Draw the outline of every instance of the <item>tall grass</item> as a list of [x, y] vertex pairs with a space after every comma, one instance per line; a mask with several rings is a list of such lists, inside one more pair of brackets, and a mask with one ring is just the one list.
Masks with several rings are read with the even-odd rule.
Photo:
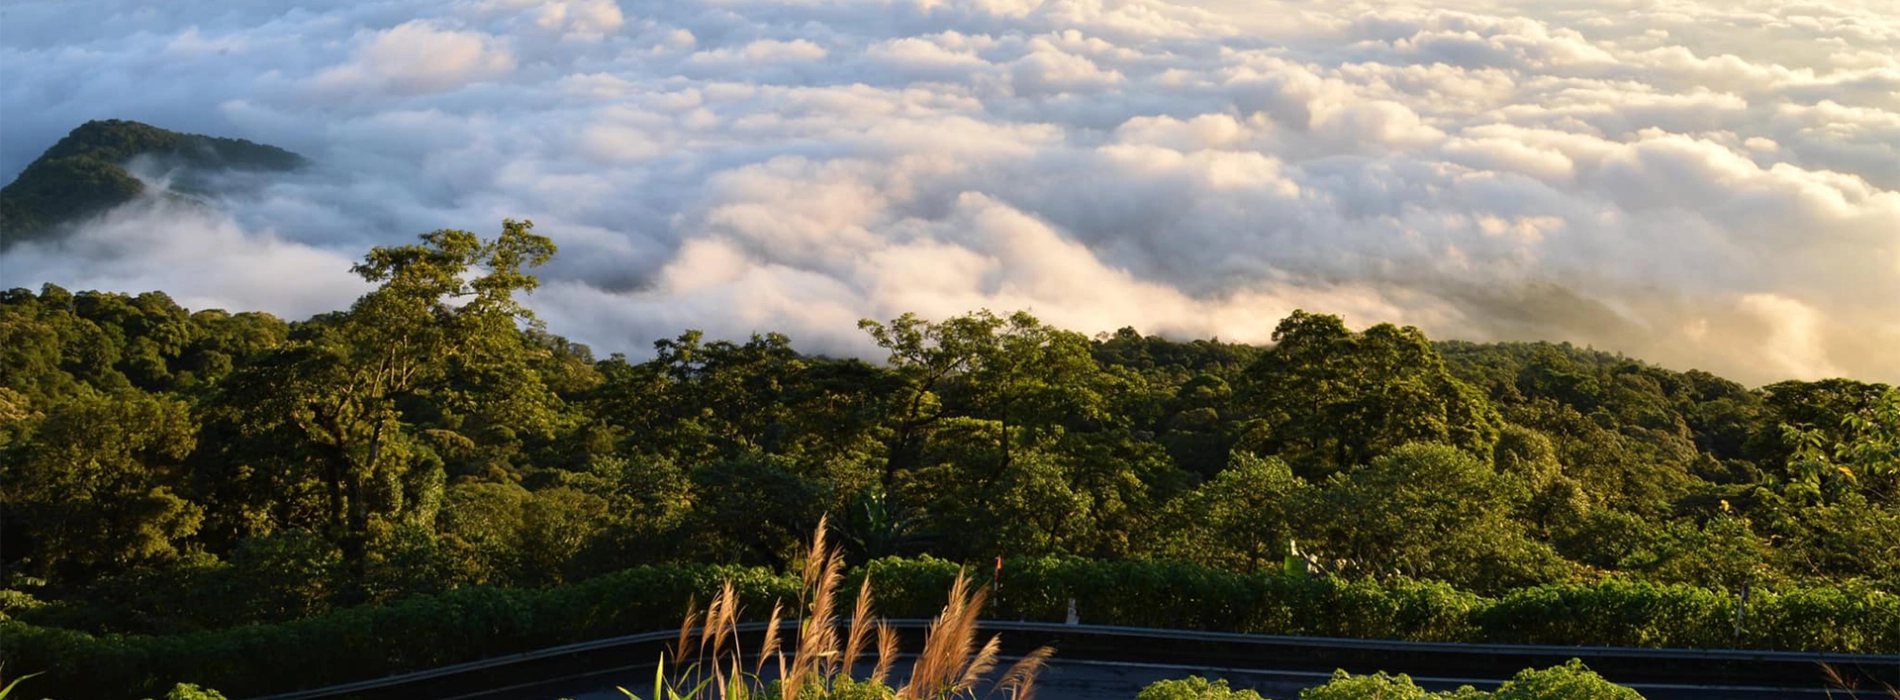
[[[922, 651], [915, 657], [907, 682], [893, 689], [890, 676], [901, 651], [897, 634], [883, 621], [873, 617], [873, 589], [868, 579], [860, 586], [841, 637], [838, 600], [844, 569], [842, 553], [826, 540], [827, 522], [821, 519], [802, 568], [795, 641], [782, 639], [783, 604], [774, 604], [763, 639], [748, 659], [737, 628], [743, 611], [732, 583], [725, 582], [702, 611], [692, 601], [671, 652], [662, 655], [650, 697], [644, 699], [623, 687], [619, 690], [632, 700], [935, 700], [975, 697], [984, 680], [1000, 665], [1001, 635], [981, 640], [976, 624], [987, 595], [960, 570], [950, 586], [947, 603], [928, 625]], [[992, 683], [989, 693], [1013, 700], [1028, 700], [1034, 695], [1035, 681], [1054, 649], [1044, 646], [1017, 660]], [[870, 674], [860, 681], [852, 674], [868, 651], [876, 654]], [[769, 683], [765, 672], [769, 668], [777, 672]]]
[[[1843, 700], [1860, 700], [1860, 689], [1850, 676], [1841, 673], [1837, 668], [1830, 664], [1820, 664], [1824, 678], [1829, 684], [1823, 689], [1829, 699], [1837, 698], [1835, 692], [1839, 691]], [[1900, 700], [1900, 687], [1875, 679], [1881, 688], [1872, 692], [1888, 700]]]
[[35, 673], [30, 673], [16, 678], [10, 682], [6, 682], [4, 687], [0, 687], [0, 700], [4, 700], [9, 697], [16, 686], [27, 679], [41, 674]]

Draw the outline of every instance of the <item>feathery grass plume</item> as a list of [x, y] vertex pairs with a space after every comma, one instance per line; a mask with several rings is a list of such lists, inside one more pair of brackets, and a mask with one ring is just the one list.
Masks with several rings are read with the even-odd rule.
[[956, 693], [972, 689], [978, 681], [995, 667], [998, 654], [1000, 650], [1000, 635], [992, 635], [987, 643], [977, 651], [953, 689]]
[[1826, 696], [1831, 699], [1833, 695], [1833, 690], [1838, 689], [1848, 694], [1849, 698], [1857, 698], [1851, 683], [1832, 665], [1826, 663], [1819, 664], [1823, 676], [1829, 684], [1823, 688]]
[[[861, 585], [846, 634], [840, 634], [837, 598], [843, 579], [843, 554], [826, 542], [827, 521], [821, 520], [801, 572], [805, 584], [799, 595], [799, 637], [795, 645], [785, 640], [781, 626], [788, 607], [782, 602], [775, 603], [751, 673], [747, 673], [743, 641], [738, 628], [742, 605], [733, 581], [727, 579], [702, 613], [690, 605], [673, 650], [673, 677], [668, 681], [666, 654], [656, 671], [654, 699], [691, 700], [711, 700], [715, 687], [721, 700], [761, 700], [772, 686], [764, 681], [763, 668], [769, 659], [778, 662], [778, 700], [797, 700], [802, 695], [826, 696], [856, 684], [844, 683], [876, 634], [877, 662], [867, 683], [888, 694], [888, 679], [899, 654], [899, 636], [886, 622], [872, 617], [873, 590], [868, 580]], [[946, 605], [926, 629], [923, 652], [916, 659], [908, 682], [895, 696], [906, 700], [971, 698], [978, 683], [997, 667], [1000, 635], [977, 646], [977, 620], [988, 593], [961, 570], [948, 593]], [[1014, 700], [1026, 699], [1052, 650], [1044, 647], [1016, 664], [992, 690], [1005, 689]], [[698, 659], [686, 666], [679, 665], [689, 656]], [[699, 679], [690, 689], [684, 684]]]
[[899, 698], [920, 698], [936, 696], [952, 689], [968, 667], [975, 651], [975, 623], [985, 595], [981, 590], [972, 592], [967, 572], [960, 572], [954, 582], [945, 609], [928, 625], [924, 650], [915, 661], [909, 682], [898, 692]]
[[711, 638], [710, 654], [715, 663], [726, 639], [730, 636], [736, 641], [736, 622], [739, 611], [739, 607], [735, 589], [731, 581], [727, 580], [723, 584], [720, 593], [715, 597], [713, 607], [709, 610], [705, 634]]
[[821, 518], [803, 569], [803, 576], [808, 597], [799, 640], [789, 671], [782, 677], [781, 688], [785, 700], [796, 698], [808, 679], [815, 675], [821, 680], [835, 673], [833, 666], [838, 659], [835, 604], [836, 592], [842, 580], [843, 560], [827, 544], [825, 538], [828, 522], [826, 518]]
[[884, 685], [889, 676], [890, 671], [899, 654], [899, 644], [897, 636], [893, 629], [885, 622], [879, 621], [876, 625], [878, 638], [877, 661], [870, 679], [873, 684]]
[[[1837, 668], [1830, 664], [1820, 663], [1822, 674], [1829, 684], [1823, 689], [1827, 696], [1832, 699], [1834, 690], [1839, 690], [1847, 694], [1849, 700], [1858, 700], [1859, 696], [1857, 692], [1860, 689], [1854, 681], [1840, 672]], [[1876, 679], [1881, 686], [1885, 696], [1893, 700], [1900, 700], [1900, 689], [1893, 685]]]
[[992, 694], [1001, 691], [1011, 700], [1032, 700], [1035, 680], [1054, 652], [1053, 647], [1043, 646], [1034, 650], [1015, 663], [1011, 667], [992, 690]]
[[761, 645], [754, 671], [754, 675], [761, 673], [766, 662], [773, 657], [779, 657], [781, 664], [781, 678], [783, 674], [783, 656], [780, 649], [780, 630], [782, 618], [783, 607], [782, 603], [775, 602], [769, 619], [765, 637]]
[[691, 647], [693, 640], [691, 633], [698, 619], [696, 597], [689, 597], [687, 613], [681, 626], [679, 636], [673, 650], [673, 654], [676, 661], [690, 656], [693, 651]]
[[840, 665], [843, 672], [848, 674], [869, 645], [871, 633], [870, 621], [872, 598], [870, 579], [867, 574], [861, 586], [854, 608]]
[[810, 550], [802, 568], [801, 576], [806, 592], [814, 591], [826, 563], [825, 554], [828, 548], [825, 535], [828, 528], [828, 515], [822, 515], [816, 528]]
[[718, 620], [722, 617], [724, 600], [719, 593], [715, 593], [709, 603], [705, 613], [704, 623], [700, 628], [700, 634], [698, 643], [702, 650], [710, 647], [711, 639], [717, 628]]
[[705, 634], [710, 635], [710, 645], [707, 650], [709, 663], [722, 695], [729, 684], [740, 680], [737, 672], [729, 679], [720, 663], [720, 655], [727, 639], [731, 639], [733, 646], [730, 656], [733, 667], [738, 668], [741, 656], [737, 628], [739, 605], [735, 589], [731, 581], [727, 579], [722, 586], [720, 593], [715, 597], [713, 605], [709, 610]]
[[843, 559], [830, 552], [809, 612], [809, 623], [811, 628], [805, 636], [801, 637], [800, 656], [810, 659], [814, 667], [823, 666], [826, 672], [835, 672], [835, 666], [838, 661], [838, 646], [836, 593], [842, 581]]

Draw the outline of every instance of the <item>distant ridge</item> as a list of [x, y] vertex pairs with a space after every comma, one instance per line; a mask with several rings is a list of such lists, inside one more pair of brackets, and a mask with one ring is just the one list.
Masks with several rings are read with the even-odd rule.
[[26, 167], [13, 182], [0, 189], [0, 250], [23, 241], [44, 238], [60, 225], [92, 216], [135, 199], [144, 192], [146, 186], [123, 167], [137, 156], [152, 156], [171, 166], [208, 173], [226, 170], [285, 171], [303, 166], [308, 160], [293, 152], [252, 141], [175, 132], [131, 120], [90, 121], [76, 128]]

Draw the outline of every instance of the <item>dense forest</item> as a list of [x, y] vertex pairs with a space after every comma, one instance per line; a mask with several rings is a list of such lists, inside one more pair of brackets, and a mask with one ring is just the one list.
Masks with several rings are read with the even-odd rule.
[[[1713, 624], [1730, 625], [1737, 594], [1833, 601], [1838, 617], [1871, 627], [1859, 635], [1810, 610], [1814, 633], [1754, 642], [1638, 633], [1608, 642], [1730, 644], [1900, 652], [1886, 623], [1900, 602], [1900, 390], [1850, 379], [1781, 382], [1754, 389], [1699, 371], [1680, 372], [1569, 344], [1432, 342], [1415, 328], [1378, 325], [1355, 332], [1334, 316], [1300, 311], [1278, 321], [1269, 347], [1145, 336], [1132, 329], [1090, 338], [1018, 312], [860, 322], [887, 357], [882, 363], [804, 354], [778, 333], [728, 341], [689, 331], [655, 344], [651, 359], [605, 356], [546, 331], [521, 302], [555, 247], [525, 222], [508, 221], [496, 238], [449, 230], [369, 252], [354, 270], [377, 287], [347, 309], [290, 322], [262, 313], [183, 309], [162, 293], [70, 292], [53, 285], [0, 293], [0, 497], [4, 498], [0, 611], [10, 644], [185, 635], [492, 596], [583, 596], [659, 585], [660, 572], [728, 564], [763, 572], [752, 593], [795, 564], [801, 540], [827, 514], [854, 570], [947, 580], [956, 563], [1010, 559], [1010, 570], [1054, 581], [1086, 568], [1123, 582], [1079, 594], [1087, 617], [1205, 628], [1254, 619], [1230, 606], [1196, 616], [1195, 586], [1221, 576], [1266, 590], [1291, 575], [1335, 590], [1430, 591], [1490, 618], [1411, 636], [1465, 638], [1511, 627], [1512, 602], [1579, 591], [1692, 590], [1719, 602]], [[1297, 604], [1275, 630], [1402, 637], [1432, 620], [1361, 630]], [[1163, 580], [1200, 571], [1145, 608], [1108, 602], [1142, 576]], [[997, 614], [1042, 615], [1025, 596]], [[675, 612], [686, 599], [654, 594], [649, 604]]]

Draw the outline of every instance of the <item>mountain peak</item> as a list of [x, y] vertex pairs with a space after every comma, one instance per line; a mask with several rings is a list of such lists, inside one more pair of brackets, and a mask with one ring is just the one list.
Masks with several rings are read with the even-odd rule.
[[300, 155], [280, 148], [244, 140], [170, 131], [133, 120], [91, 120], [77, 127], [28, 166], [0, 192], [0, 249], [25, 240], [44, 238], [60, 225], [98, 214], [135, 199], [145, 191], [145, 184], [124, 169], [127, 163], [140, 156], [153, 157], [170, 166], [203, 173], [226, 171], [283, 171], [298, 168], [308, 162]]

